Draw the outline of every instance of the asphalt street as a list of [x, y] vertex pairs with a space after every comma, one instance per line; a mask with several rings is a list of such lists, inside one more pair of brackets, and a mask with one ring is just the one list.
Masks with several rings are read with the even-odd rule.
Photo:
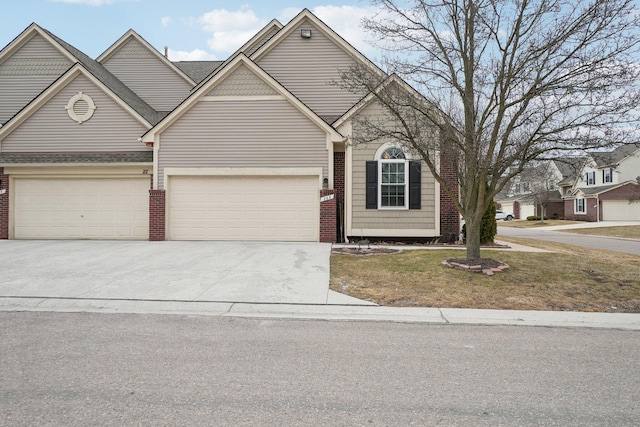
[[547, 231], [539, 229], [532, 229], [509, 227], [502, 227], [498, 226], [498, 236], [527, 238], [550, 241], [613, 251], [621, 252], [640, 256], [640, 240], [636, 240], [620, 238], [580, 234], [557, 231]]
[[0, 312], [0, 379], [0, 424], [8, 426], [55, 425], [235, 425], [383, 426], [408, 425], [536, 425], [603, 425], [630, 426], [640, 424], [639, 332], [601, 329], [405, 324], [382, 322], [340, 322], [222, 318], [202, 316], [26, 312]]

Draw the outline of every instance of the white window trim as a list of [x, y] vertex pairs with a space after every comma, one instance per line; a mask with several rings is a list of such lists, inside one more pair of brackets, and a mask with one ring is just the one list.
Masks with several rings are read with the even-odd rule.
[[[590, 171], [592, 172], [587, 172], [586, 181], [586, 185], [596, 185], [596, 175], [595, 171]], [[593, 178], [592, 182], [590, 182], [590, 178], [592, 177]]]
[[[586, 199], [584, 198], [576, 198], [574, 204], [574, 213], [577, 214], [586, 214]], [[578, 207], [578, 202], [581, 201], [582, 201], [582, 209], [584, 210], [579, 210]]]
[[[407, 159], [392, 159], [386, 160], [382, 159], [378, 159], [378, 183], [377, 187], [378, 193], [378, 209], [383, 210], [408, 210], [409, 206], [408, 202], [409, 196], [409, 174], [408, 176], [409, 169], [408, 165], [409, 163]], [[383, 206], [382, 203], [382, 164], [388, 164], [393, 163], [400, 164], [404, 164], [404, 206]], [[391, 185], [398, 186], [401, 184], [388, 184]]]
[[[385, 143], [377, 149], [374, 160], [378, 161], [377, 192], [377, 206], [379, 210], [409, 210], [409, 163], [411, 158], [407, 152], [396, 144], [390, 143]], [[404, 206], [382, 206], [382, 163], [404, 163], [405, 165], [404, 171], [405, 177], [404, 176], [405, 195]], [[390, 148], [396, 148], [402, 151], [406, 159], [389, 159], [387, 160], [381, 159], [383, 153]]]
[[[613, 183], [613, 169], [611, 168], [607, 168], [605, 169], [604, 170], [603, 179], [603, 183]], [[608, 181], [607, 179], [608, 177]]]

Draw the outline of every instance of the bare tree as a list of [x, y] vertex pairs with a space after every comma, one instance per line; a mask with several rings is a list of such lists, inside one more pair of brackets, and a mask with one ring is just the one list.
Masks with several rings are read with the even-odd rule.
[[[561, 151], [574, 153], [578, 150], [598, 148], [626, 142], [638, 129], [640, 59], [638, 55], [640, 37], [638, 13], [632, 0], [418, 0], [410, 1], [374, 0], [380, 11], [376, 17], [364, 21], [364, 26], [377, 37], [376, 45], [386, 51], [383, 74], [364, 68], [354, 68], [344, 73], [342, 85], [352, 90], [370, 92], [386, 112], [377, 118], [360, 118], [359, 133], [352, 135], [355, 144], [390, 138], [420, 156], [437, 180], [454, 200], [467, 225], [467, 259], [480, 259], [480, 222], [488, 204], [499, 191], [530, 162], [558, 156]], [[456, 167], [457, 182], [452, 183], [440, 174], [440, 159]], [[416, 90], [403, 86], [401, 79], [394, 79], [394, 73], [409, 82]]]
[[555, 200], [559, 200], [561, 196], [556, 184], [560, 180], [555, 171], [555, 168], [551, 160], [535, 166], [532, 171], [532, 181], [530, 186], [533, 197], [534, 207], [540, 207], [540, 222], [543, 223], [547, 214], [547, 209], [550, 203]]

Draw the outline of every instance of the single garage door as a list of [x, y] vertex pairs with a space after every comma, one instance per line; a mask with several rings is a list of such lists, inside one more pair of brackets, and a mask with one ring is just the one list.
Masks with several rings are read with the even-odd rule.
[[172, 240], [262, 240], [285, 241], [317, 241], [319, 237], [319, 196], [317, 176], [171, 176], [169, 180], [168, 219], [168, 238]]
[[144, 240], [148, 239], [149, 220], [149, 191], [150, 183], [148, 177], [144, 179], [108, 179], [86, 178], [60, 179], [24, 178], [16, 179], [14, 187], [14, 239], [109, 239]]
[[630, 203], [624, 199], [623, 201], [617, 200], [602, 200], [603, 217], [602, 220], [607, 221], [640, 221], [640, 202]]

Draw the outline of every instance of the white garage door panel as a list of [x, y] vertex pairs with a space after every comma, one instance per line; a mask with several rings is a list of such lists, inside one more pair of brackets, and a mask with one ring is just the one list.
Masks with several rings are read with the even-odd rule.
[[149, 199], [149, 179], [22, 179], [15, 179], [15, 203], [14, 238], [22, 239], [148, 239]]
[[310, 176], [267, 176], [263, 177], [249, 176], [170, 176], [169, 193], [169, 238], [173, 240], [265, 240], [288, 241], [317, 241], [319, 225], [318, 177]]
[[602, 220], [609, 221], [640, 221], [640, 203], [630, 203], [627, 201], [602, 200], [603, 208], [603, 216]]

